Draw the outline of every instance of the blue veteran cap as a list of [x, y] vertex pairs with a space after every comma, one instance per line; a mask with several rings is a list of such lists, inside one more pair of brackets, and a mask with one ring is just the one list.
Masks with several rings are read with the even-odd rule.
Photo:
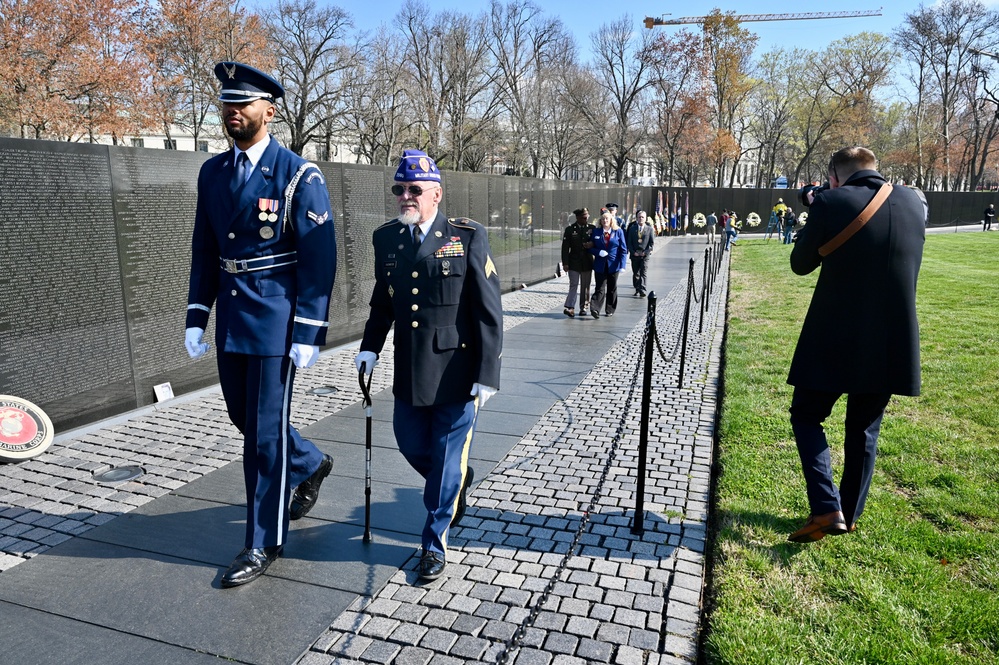
[[434, 161], [424, 151], [408, 149], [404, 151], [394, 178], [397, 181], [432, 181], [440, 183], [441, 179], [440, 171]]
[[273, 102], [284, 95], [284, 90], [280, 83], [269, 75], [248, 65], [236, 62], [219, 62], [214, 69], [214, 73], [221, 83], [222, 88], [219, 97], [220, 102], [239, 104], [252, 102], [258, 99], [263, 99]]

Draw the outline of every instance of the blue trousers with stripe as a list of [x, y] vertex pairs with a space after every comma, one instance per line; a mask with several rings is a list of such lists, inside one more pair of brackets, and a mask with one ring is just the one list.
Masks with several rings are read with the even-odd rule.
[[471, 401], [423, 407], [416, 407], [396, 398], [393, 419], [394, 433], [400, 450], [412, 467], [425, 479], [424, 502], [428, 513], [422, 535], [422, 549], [446, 555], [448, 530], [456, 509], [460, 491], [466, 477], [468, 457], [473, 436], [478, 402], [477, 398]]
[[254, 356], [222, 352], [217, 355], [220, 381], [230, 419], [243, 435], [243, 467], [247, 505], [245, 548], [271, 547], [285, 544], [289, 526], [289, 507], [291, 490], [309, 477], [320, 465], [324, 454], [310, 441], [304, 439], [290, 423], [290, 407], [295, 368], [289, 357]]

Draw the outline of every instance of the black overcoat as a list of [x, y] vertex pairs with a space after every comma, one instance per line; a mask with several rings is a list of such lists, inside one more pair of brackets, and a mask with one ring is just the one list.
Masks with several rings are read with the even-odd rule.
[[855, 172], [842, 186], [821, 192], [816, 198], [791, 253], [791, 269], [802, 276], [822, 266], [791, 364], [788, 383], [797, 387], [841, 393], [886, 393], [918, 396], [920, 388], [919, 330], [916, 315], [916, 286], [925, 236], [925, 209], [915, 191], [898, 185], [870, 221], [835, 251], [824, 258], [818, 253], [821, 247], [855, 219], [886, 180], [875, 170]]

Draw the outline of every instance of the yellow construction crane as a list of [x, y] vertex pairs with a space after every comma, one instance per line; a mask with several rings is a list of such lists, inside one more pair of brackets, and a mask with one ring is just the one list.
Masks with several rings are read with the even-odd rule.
[[[740, 22], [799, 20], [881, 16], [881, 7], [876, 10], [826, 12], [798, 13], [754, 14], [736, 15], [731, 17]], [[666, 25], [695, 24], [704, 23], [708, 16], [698, 16], [670, 19], [647, 17], [644, 20], [645, 27], [650, 29], [655, 26]]]

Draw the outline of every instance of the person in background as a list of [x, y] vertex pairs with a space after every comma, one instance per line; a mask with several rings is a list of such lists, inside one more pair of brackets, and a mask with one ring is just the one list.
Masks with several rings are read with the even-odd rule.
[[991, 226], [994, 219], [996, 215], [994, 207], [994, 204], [990, 203], [983, 213], [983, 231], [987, 231], [991, 230]]
[[792, 208], [788, 207], [784, 213], [783, 226], [783, 244], [791, 244], [792, 242], [793, 231], [797, 221], [796, 216]]
[[738, 217], [734, 211], [728, 211], [728, 217], [726, 221], [726, 242], [725, 249], [728, 250], [736, 242], [738, 235]]
[[617, 203], [612, 202], [605, 204], [605, 209], [613, 215], [615, 219], [616, 223], [620, 229], [624, 230], [626, 225], [625, 224], [625, 220], [621, 217], [618, 214], [619, 207]]
[[716, 228], [719, 224], [719, 220], [714, 211], [712, 210], [706, 219], [706, 230], [708, 238], [706, 242], [710, 243], [714, 242], [715, 238]]
[[575, 305], [578, 291], [580, 314], [585, 316], [589, 303], [593, 264], [593, 256], [589, 250], [592, 246], [591, 236], [595, 226], [589, 222], [589, 213], [586, 207], [574, 210], [575, 222], [567, 227], [563, 234], [561, 250], [562, 264], [568, 272], [569, 288], [565, 301], [563, 313], [571, 318], [575, 316]]
[[427, 513], [421, 539], [423, 549], [417, 572], [421, 580], [435, 580], [445, 572], [449, 530], [461, 520], [467, 507], [467, 491], [475, 476], [468, 462], [478, 410], [499, 389], [503, 327], [500, 282], [491, 254], [486, 227], [467, 219], [447, 219], [439, 210], [443, 194], [441, 175], [435, 162], [421, 150], [404, 150], [391, 187], [401, 214], [374, 230], [375, 282], [370, 301], [370, 312], [355, 363], [358, 371], [371, 372], [394, 324], [393, 429], [399, 449], [412, 467], [425, 479], [424, 502]]
[[639, 210], [636, 216], [636, 221], [630, 225], [626, 236], [633, 274], [633, 285], [636, 297], [645, 297], [647, 293], [647, 259], [652, 254], [654, 246], [654, 230], [647, 220], [647, 213], [643, 210]]
[[[917, 193], [904, 186], [892, 187], [878, 171], [875, 155], [865, 147], [849, 147], [834, 153], [828, 166], [829, 188], [813, 196], [807, 224], [800, 230], [790, 256], [791, 270], [801, 276], [821, 268], [792, 360], [787, 381], [794, 389], [789, 414], [803, 471], [810, 512], [807, 522], [788, 537], [791, 542], [805, 543], [853, 531], [864, 509], [874, 470], [879, 434], [886, 407], [892, 395], [918, 395], [920, 391], [920, 345], [916, 306], [916, 287], [925, 237], [925, 211]], [[838, 489], [833, 481], [831, 456], [823, 425], [842, 394], [847, 394], [842, 477]], [[855, 223], [868, 216], [867, 224]]]
[[599, 318], [601, 308], [607, 317], [613, 316], [618, 302], [617, 285], [619, 275], [625, 268], [627, 261], [627, 243], [614, 215], [609, 211], [601, 215], [599, 226], [593, 230], [591, 237], [593, 246], [589, 250], [594, 256], [594, 272], [596, 284], [590, 307], [592, 318]]
[[271, 76], [238, 62], [221, 62], [214, 69], [222, 85], [220, 98], [225, 129], [234, 140], [234, 148], [206, 161], [200, 170], [192, 249], [185, 346], [192, 359], [202, 356], [209, 346], [201, 340], [213, 305], [217, 305], [215, 334], [220, 384], [230, 419], [243, 435], [243, 467], [247, 504], [245, 547], [221, 577], [221, 587], [239, 586], [256, 580], [282, 553], [291, 520], [306, 516], [316, 502], [321, 484], [330, 472], [334, 461], [290, 425], [291, 398], [295, 371], [313, 365], [327, 333], [329, 303], [337, 265], [333, 218], [325, 180], [319, 168], [278, 144], [267, 132], [284, 88]]

